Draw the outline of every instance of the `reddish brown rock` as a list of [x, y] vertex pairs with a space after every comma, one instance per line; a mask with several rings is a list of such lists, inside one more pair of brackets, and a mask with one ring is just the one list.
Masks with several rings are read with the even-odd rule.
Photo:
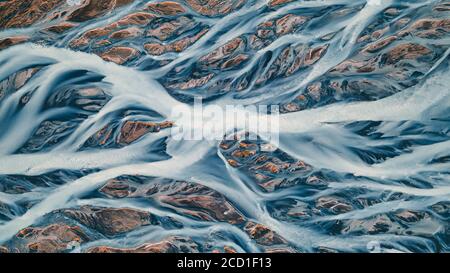
[[99, 28], [92, 29], [86, 32], [80, 37], [74, 40], [73, 39], [69, 46], [76, 48], [88, 45], [89, 42], [94, 38], [96, 38], [107, 35], [111, 32], [110, 31], [109, 29], [103, 27], [99, 27]]
[[109, 24], [103, 27], [97, 28], [106, 33], [108, 33], [122, 27], [128, 27], [133, 26], [140, 27], [145, 26], [152, 22], [157, 16], [153, 14], [145, 12], [136, 12], [127, 15], [115, 22]]
[[[311, 176], [315, 176], [310, 172], [314, 169], [309, 165], [302, 161], [294, 159], [269, 143], [259, 143], [243, 138], [238, 138], [237, 142], [230, 139], [223, 140], [220, 146], [222, 155], [232, 167], [239, 167], [238, 171], [254, 179], [256, 184], [264, 190], [270, 192], [283, 188], [291, 187], [305, 182]], [[303, 182], [297, 178], [299, 176], [304, 176]], [[235, 133], [232, 137], [237, 136]]]
[[237, 251], [232, 247], [228, 246], [224, 246], [224, 252], [227, 253], [237, 253]]
[[370, 44], [363, 49], [363, 52], [374, 53], [386, 47], [392, 43], [397, 40], [397, 36], [390, 36], [374, 43]]
[[145, 25], [149, 24], [152, 20], [156, 18], [156, 16], [152, 14], [145, 12], [136, 12], [126, 16], [121, 19], [116, 23], [112, 23], [111, 25], [112, 27], [119, 26], [142, 25]]
[[407, 35], [413, 35], [417, 36], [421, 38], [431, 39], [435, 39], [440, 38], [445, 35], [450, 31], [450, 19], [436, 19], [424, 18], [426, 19], [421, 19], [417, 21], [405, 30], [400, 32], [398, 35], [403, 37]]
[[344, 213], [351, 211], [353, 209], [352, 206], [343, 200], [342, 199], [331, 196], [323, 196], [325, 197], [321, 197], [316, 200], [316, 208], [321, 209], [326, 209], [333, 213], [337, 214]]
[[79, 48], [85, 46], [89, 44], [89, 39], [85, 38], [87, 37], [82, 36], [82, 37], [75, 39], [70, 42], [70, 47], [73, 48]]
[[244, 42], [242, 38], [238, 37], [236, 37], [208, 54], [200, 58], [200, 62], [204, 64], [211, 65], [218, 62], [223, 60], [228, 57], [235, 52], [244, 47]]
[[144, 48], [148, 54], [158, 56], [163, 54], [167, 52], [168, 51], [168, 47], [169, 46], [158, 43], [148, 43], [144, 45]]
[[120, 177], [110, 180], [100, 191], [110, 197], [120, 198], [125, 196], [129, 198], [151, 198], [163, 205], [184, 214], [206, 221], [219, 221], [228, 222], [232, 224], [238, 224], [243, 222], [244, 218], [240, 212], [221, 194], [205, 186], [195, 183], [165, 179], [158, 179], [146, 177]]
[[426, 47], [418, 44], [408, 43], [404, 44], [401, 44], [395, 47], [387, 53], [386, 54], [386, 64], [390, 65], [395, 64], [403, 60], [410, 60], [417, 59], [424, 56], [428, 55], [432, 53], [432, 51]]
[[410, 30], [417, 31], [434, 29], [438, 28], [446, 31], [450, 31], [450, 19], [432, 19], [427, 18], [419, 20], [418, 21], [411, 25]]
[[238, 54], [238, 55], [226, 61], [222, 64], [221, 69], [229, 69], [238, 66], [242, 63], [246, 61], [249, 57], [248, 55], [242, 54]]
[[271, 7], [273, 7], [289, 3], [295, 0], [270, 0], [269, 4], [267, 4]]
[[237, 251], [233, 248], [229, 246], [225, 246], [225, 247], [222, 248], [224, 249], [217, 248], [212, 250], [211, 253], [227, 253], [231, 254], [233, 253], [237, 253]]
[[111, 45], [112, 43], [112, 42], [106, 39], [102, 39], [104, 40], [100, 40], [94, 43], [93, 48], [99, 48]]
[[144, 135], [150, 132], [158, 132], [162, 129], [173, 127], [173, 123], [168, 121], [160, 123], [149, 122], [135, 121], [126, 121], [122, 126], [120, 133], [118, 137], [118, 143], [125, 144], [129, 144], [135, 141]]
[[0, 40], [0, 50], [2, 50], [15, 45], [26, 42], [29, 38], [28, 36], [16, 36], [14, 37], [10, 37]]
[[256, 152], [255, 150], [235, 150], [232, 154], [233, 157], [237, 157], [244, 158], [253, 156], [257, 153]]
[[84, 22], [104, 15], [114, 9], [128, 4], [135, 0], [118, 0], [114, 1], [106, 0], [89, 0], [81, 7], [70, 14], [68, 18], [69, 21], [78, 22]]
[[173, 84], [169, 85], [169, 87], [175, 89], [179, 89], [184, 90], [191, 89], [205, 85], [207, 83], [214, 77], [214, 73], [211, 73], [207, 75], [200, 78], [193, 78], [189, 80], [186, 82]]
[[269, 29], [261, 28], [256, 31], [256, 36], [262, 39], [267, 39], [273, 37], [275, 33], [274, 32], [272, 29]]
[[204, 35], [208, 32], [208, 29], [204, 29], [192, 37], [186, 37], [180, 40], [176, 41], [169, 45], [168, 49], [166, 51], [182, 52], [183, 51], [187, 48], [193, 44], [198, 40]]
[[[288, 46], [280, 53], [276, 59], [271, 65], [267, 72], [260, 75], [256, 82], [256, 83], [260, 85], [271, 79], [290, 76], [300, 70], [308, 67], [314, 64], [322, 58], [325, 54], [327, 50], [328, 44], [311, 48], [303, 44], [295, 46]], [[290, 106], [294, 107], [296, 106], [290, 105], [285, 105], [288, 107]]]
[[276, 174], [280, 172], [280, 167], [277, 165], [271, 162], [268, 162], [263, 165], [255, 168], [258, 170], [261, 170], [266, 171], [271, 173]]
[[307, 51], [307, 47], [302, 45], [301, 46], [297, 46], [294, 50], [296, 54], [296, 55], [292, 63], [288, 68], [285, 74], [288, 76], [292, 75], [300, 69], [306, 67], [305, 60], [305, 52]]
[[0, 4], [0, 28], [12, 28], [27, 27], [33, 24], [47, 15], [55, 8], [62, 4], [66, 2], [65, 0], [37, 0], [31, 1], [15, 0], [10, 1], [2, 1]]
[[306, 89], [306, 93], [310, 99], [311, 99], [318, 102], [322, 98], [323, 92], [322, 83], [315, 83], [308, 85]]
[[204, 29], [195, 35], [191, 37], [186, 37], [172, 43], [165, 45], [158, 43], [149, 43], [144, 45], [144, 48], [149, 54], [154, 55], [159, 55], [163, 54], [167, 52], [181, 52], [183, 51], [194, 43], [199, 39], [205, 34], [208, 32], [208, 29]]
[[[137, 140], [147, 133], [154, 133], [159, 131], [173, 126], [173, 123], [168, 121], [158, 123], [141, 121], [127, 121], [122, 124], [123, 125], [117, 126], [114, 124], [107, 124], [100, 130], [90, 137], [86, 143], [87, 147], [96, 147], [100, 146], [111, 147], [117, 147], [117, 144], [123, 145], [127, 145]], [[114, 137], [116, 130], [120, 130], [115, 138]]]
[[298, 104], [291, 102], [289, 103], [287, 103], [281, 106], [282, 110], [286, 112], [296, 112], [301, 110], [301, 108]]
[[385, 27], [385, 28], [380, 29], [373, 32], [371, 36], [372, 39], [374, 40], [378, 39], [383, 36], [383, 35], [389, 31], [389, 27]]
[[123, 64], [139, 55], [139, 53], [136, 49], [128, 47], [113, 47], [108, 50], [100, 55], [100, 57], [106, 61], [113, 62], [117, 64]]
[[154, 243], [147, 243], [142, 245], [135, 248], [117, 248], [105, 246], [100, 246], [91, 248], [86, 252], [93, 253], [198, 253], [198, 246], [192, 239], [176, 236], [172, 236], [174, 237], [169, 237], [164, 240], [160, 242]]
[[82, 36], [90, 39], [93, 38], [97, 38], [109, 34], [110, 30], [109, 28], [104, 28], [100, 27], [98, 28], [92, 29], [86, 32], [86, 33]]
[[62, 23], [49, 27], [46, 30], [50, 32], [52, 32], [58, 34], [64, 33], [66, 31], [78, 25], [73, 23], [67, 22], [62, 22]]
[[[79, 38], [72, 40], [70, 46], [74, 48], [82, 47], [87, 45], [93, 40], [97, 38], [108, 36], [112, 35], [114, 39], [122, 39], [126, 37], [135, 37], [142, 34], [140, 27], [144, 26], [151, 22], [156, 16], [152, 14], [145, 12], [135, 12], [124, 17], [115, 22], [109, 24], [105, 26], [99, 27], [89, 30], [82, 34]], [[123, 30], [122, 27], [130, 27], [127, 29]], [[102, 41], [99, 41], [95, 44], [97, 45]]]
[[321, 46], [314, 48], [310, 49], [306, 55], [304, 60], [304, 64], [308, 66], [315, 64], [319, 59], [321, 59], [324, 54], [325, 54], [328, 47], [328, 45], [323, 45], [325, 46]]
[[105, 126], [94, 135], [91, 138], [98, 140], [98, 144], [101, 145], [105, 145], [109, 140], [112, 135], [113, 131], [111, 127]]
[[168, 15], [170, 16], [180, 14], [186, 12], [185, 8], [181, 5], [178, 3], [170, 1], [164, 1], [166, 2], [152, 3], [148, 4], [146, 9], [161, 15]]
[[287, 241], [275, 232], [273, 231], [269, 228], [261, 224], [256, 223], [252, 222], [248, 222], [244, 227], [244, 231], [253, 239], [258, 243], [262, 245], [268, 245], [266, 246], [272, 245], [285, 244], [288, 242]]
[[45, 29], [46, 31], [58, 34], [61, 34], [70, 29], [78, 25], [73, 23], [68, 22], [64, 22], [53, 26], [51, 26]]
[[359, 73], [367, 73], [375, 71], [377, 67], [377, 58], [375, 57], [376, 58], [371, 58], [371, 59], [358, 61], [350, 59], [343, 62], [336, 66], [332, 69], [331, 68], [330, 73], [336, 74], [349, 72], [350, 73], [356, 72]]
[[423, 219], [427, 214], [423, 212], [408, 210], [404, 210], [397, 212], [395, 215], [400, 219], [408, 223], [417, 222]]
[[[44, 227], [30, 227], [20, 230], [15, 236], [20, 239], [18, 244], [20, 249], [24, 248], [23, 252], [53, 253], [66, 251], [70, 246], [68, 245], [75, 242], [79, 244], [90, 241], [89, 237], [85, 234], [81, 228], [77, 226], [70, 226], [61, 223], [57, 223]], [[25, 247], [21, 245], [25, 245]]]
[[196, 24], [196, 22], [186, 16], [182, 16], [167, 22], [162, 23], [155, 28], [153, 28], [147, 31], [146, 36], [154, 37], [162, 41], [168, 40], [170, 38], [174, 36], [179, 35], [183, 33], [188, 30], [192, 29]]
[[123, 29], [112, 33], [109, 37], [111, 39], [122, 39], [136, 37], [141, 35], [142, 34], [142, 30], [136, 27], [131, 27], [129, 28]]
[[227, 161], [229, 165], [236, 168], [240, 166], [240, 165], [237, 161], [232, 159], [228, 159]]
[[236, 139], [224, 139], [220, 142], [219, 147], [223, 150], [227, 150], [229, 149], [237, 143]]
[[245, 4], [246, 0], [229, 0], [225, 1], [221, 0], [185, 0], [188, 5], [194, 10], [199, 13], [203, 15], [210, 16], [216, 16], [228, 14], [239, 8], [244, 4]]
[[131, 231], [140, 227], [150, 224], [152, 215], [148, 212], [129, 208], [97, 208], [86, 206], [84, 206], [79, 209], [67, 209], [62, 211], [64, 215], [73, 219], [92, 229], [109, 236]]
[[165, 204], [182, 209], [182, 212], [207, 221], [224, 221], [233, 224], [243, 223], [244, 219], [240, 212], [236, 210], [232, 204], [221, 194], [211, 189], [201, 185], [182, 181], [174, 181], [169, 183], [154, 183], [152, 187], [147, 190], [147, 195], [156, 199]]
[[137, 189], [119, 180], [113, 179], [107, 182], [105, 186], [102, 187], [99, 191], [112, 198], [122, 198], [127, 197]]
[[393, 25], [397, 28], [402, 28], [406, 26], [411, 20], [410, 18], [402, 18], [400, 19]]
[[[244, 221], [243, 217], [239, 214], [233, 206], [221, 196], [216, 194], [214, 195], [198, 196], [185, 196], [179, 195], [161, 196], [158, 198], [161, 202], [175, 206], [190, 208], [195, 209], [199, 209], [207, 212], [207, 215], [203, 214], [195, 214], [206, 220], [215, 220], [224, 221], [228, 222], [232, 224], [238, 224]], [[211, 217], [202, 217], [209, 215]]]
[[308, 18], [303, 16], [300, 16], [292, 14], [288, 14], [277, 20], [276, 21], [276, 34], [279, 35], [284, 35], [292, 32], [298, 27], [302, 25], [306, 22]]

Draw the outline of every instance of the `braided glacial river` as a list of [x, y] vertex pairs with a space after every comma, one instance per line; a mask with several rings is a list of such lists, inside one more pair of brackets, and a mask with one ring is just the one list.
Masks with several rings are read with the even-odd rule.
[[[0, 15], [0, 244], [7, 252], [68, 252], [76, 241], [76, 251], [89, 252], [384, 252], [448, 252], [450, 240], [450, 19], [450, 1], [362, 1], [358, 0], [264, 1], [229, 0], [214, 7], [213, 0], [202, 6], [195, 0], [174, 2], [128, 1], [124, 4], [96, 6], [87, 1], [49, 1], [51, 7], [32, 22], [17, 18], [6, 8]], [[201, 98], [204, 107], [276, 105], [279, 109], [276, 144], [261, 136], [250, 140], [240, 136], [259, 133], [243, 129], [240, 122], [226, 125], [223, 139], [191, 139], [173, 138], [174, 129], [185, 126], [186, 119], [172, 115], [175, 108], [193, 110], [195, 98]], [[204, 128], [217, 121], [204, 118], [196, 127]], [[27, 17], [32, 5], [13, 12]], [[275, 113], [255, 113], [258, 120]]]

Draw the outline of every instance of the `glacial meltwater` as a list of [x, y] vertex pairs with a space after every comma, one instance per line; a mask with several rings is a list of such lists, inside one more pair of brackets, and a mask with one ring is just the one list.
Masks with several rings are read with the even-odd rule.
[[[149, 1], [128, 0], [9, 0], [0, 2], [0, 252], [379, 252], [450, 252], [450, 2], [446, 0], [200, 0]], [[236, 119], [227, 119], [217, 112], [227, 113], [234, 106]], [[261, 128], [264, 122], [272, 118], [271, 128]], [[180, 134], [182, 129], [200, 134]], [[205, 130], [221, 126], [222, 131]]]

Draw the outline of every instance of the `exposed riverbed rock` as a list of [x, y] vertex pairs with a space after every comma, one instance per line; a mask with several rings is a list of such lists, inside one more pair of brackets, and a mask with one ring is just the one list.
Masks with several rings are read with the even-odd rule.
[[230, 0], [226, 1], [216, 0], [184, 0], [192, 9], [201, 14], [207, 16], [222, 16], [232, 12], [237, 9], [241, 8], [245, 4], [246, 0]]
[[14, 240], [13, 247], [21, 252], [44, 253], [66, 252], [72, 250], [72, 247], [90, 241], [89, 236], [78, 226], [70, 226], [63, 223], [57, 223], [42, 227], [28, 227], [21, 230], [17, 233]]
[[443, 19], [425, 18], [419, 20], [415, 22], [409, 27], [405, 30], [401, 31], [398, 35], [402, 37], [409, 35], [414, 35], [421, 38], [436, 39], [441, 38], [447, 35], [450, 31], [450, 19]]
[[319, 209], [326, 209], [336, 214], [345, 213], [350, 211], [353, 209], [351, 205], [346, 202], [345, 200], [331, 196], [323, 196], [325, 197], [321, 197], [316, 200], [316, 207]]
[[16, 91], [25, 85], [33, 76], [35, 74], [39, 71], [40, 67], [32, 67], [34, 68], [30, 68], [23, 70], [22, 70], [11, 75], [2, 81], [0, 83], [0, 100], [6, 95], [12, 93]]
[[111, 236], [131, 231], [140, 227], [151, 224], [152, 215], [148, 212], [129, 208], [99, 208], [84, 206], [79, 209], [66, 209], [62, 211], [63, 214], [77, 221], [86, 226], [106, 235]]
[[124, 144], [129, 144], [135, 141], [144, 135], [150, 132], [158, 132], [163, 129], [169, 128], [173, 126], [173, 123], [168, 121], [159, 123], [148, 122], [136, 121], [126, 121], [121, 128], [120, 134], [118, 137], [118, 142]]
[[279, 6], [285, 4], [289, 3], [295, 0], [270, 0], [268, 5], [271, 7]]
[[186, 12], [186, 9], [180, 4], [176, 2], [170, 1], [163, 1], [165, 2], [152, 3], [148, 4], [146, 8], [146, 10], [162, 15], [167, 15], [171, 16], [181, 14]]
[[7, 28], [11, 28], [26, 27], [31, 25], [49, 14], [56, 7], [65, 3], [65, 0], [37, 0], [33, 1], [27, 0], [26, 1], [20, 0], [13, 0], [11, 1], [2, 1], [0, 4], [0, 29]]
[[391, 50], [385, 55], [386, 57], [386, 64], [390, 65], [398, 63], [399, 61], [406, 60], [413, 60], [418, 59], [424, 56], [428, 55], [432, 53], [432, 51], [426, 47], [418, 44], [408, 43], [407, 44], [403, 44], [399, 45]]
[[162, 44], [157, 42], [149, 43], [145, 44], [144, 47], [148, 54], [153, 55], [161, 55], [168, 52], [181, 52], [193, 44], [198, 40], [205, 34], [208, 32], [208, 29], [203, 29], [205, 30], [202, 30], [198, 33], [192, 36], [185, 37], [181, 39], [168, 44]]
[[61, 34], [77, 26], [77, 24], [69, 22], [62, 22], [62, 23], [55, 25], [49, 27], [45, 29], [47, 31], [58, 34]]
[[186, 16], [182, 16], [175, 19], [161, 23], [162, 24], [157, 24], [155, 28], [151, 28], [146, 32], [146, 36], [150, 37], [154, 37], [161, 41], [164, 41], [175, 36], [180, 35], [185, 32], [194, 28], [198, 24], [193, 20]]
[[113, 147], [120, 147], [128, 145], [138, 140], [145, 135], [149, 133], [156, 133], [162, 130], [170, 128], [174, 126], [174, 123], [170, 121], [155, 122], [141, 121], [128, 120], [121, 123], [112, 123], [105, 126], [89, 138], [84, 145], [86, 147], [108, 148]]
[[116, 8], [118, 8], [131, 3], [135, 0], [117, 0], [113, 1], [107, 0], [90, 0], [86, 1], [84, 5], [76, 10], [72, 13], [71, 13], [69, 17], [69, 21], [78, 22], [84, 22], [96, 18], [105, 14]]
[[252, 239], [253, 239], [258, 243], [262, 245], [271, 245], [286, 244], [287, 242], [286, 240], [266, 226], [257, 223], [251, 222], [249, 222], [245, 225], [244, 229]]
[[125, 177], [116, 178], [109, 181], [99, 191], [111, 198], [125, 198], [123, 197], [135, 198], [144, 197], [156, 200], [165, 206], [171, 208], [178, 210], [183, 213], [191, 216], [195, 218], [207, 221], [222, 221], [234, 224], [242, 223], [244, 219], [243, 215], [236, 209], [230, 201], [221, 194], [209, 188], [199, 184], [182, 181], [177, 181], [166, 179], [155, 179], [143, 177]]
[[[264, 191], [271, 192], [301, 184], [309, 184], [312, 186], [320, 186], [327, 183], [321, 177], [320, 172], [316, 172], [312, 166], [300, 160], [296, 160], [285, 153], [281, 150], [261, 140], [250, 140], [244, 136], [236, 136], [237, 140], [223, 140], [220, 145], [221, 153], [230, 165], [238, 171], [248, 176]], [[314, 184], [314, 179], [321, 181]]]
[[176, 236], [172, 236], [165, 239], [159, 242], [153, 243], [146, 243], [137, 247], [133, 248], [118, 248], [105, 246], [101, 246], [93, 247], [87, 250], [87, 252], [92, 253], [198, 253], [198, 246], [192, 239], [183, 237]]
[[15, 37], [11, 37], [5, 38], [0, 40], [0, 50], [2, 50], [15, 45], [26, 42], [29, 38], [28, 36], [13, 36]]
[[106, 51], [101, 54], [100, 57], [106, 61], [113, 62], [117, 64], [123, 64], [132, 59], [138, 56], [139, 54], [138, 50], [135, 49], [130, 47], [112, 47]]

